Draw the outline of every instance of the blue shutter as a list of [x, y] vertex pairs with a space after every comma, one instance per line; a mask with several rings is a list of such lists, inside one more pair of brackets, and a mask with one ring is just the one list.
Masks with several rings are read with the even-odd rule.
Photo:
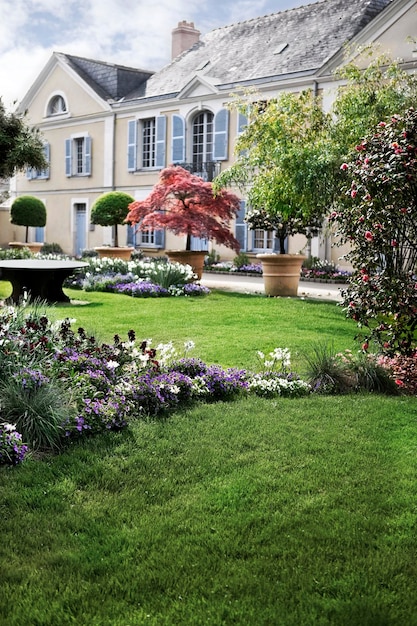
[[49, 143], [45, 143], [43, 147], [44, 155], [46, 161], [47, 161], [48, 165], [45, 169], [39, 172], [38, 176], [41, 178], [45, 179], [49, 179], [50, 175], [50, 166], [49, 168], [50, 160], [50, 145]]
[[127, 226], [127, 245], [135, 247], [136, 245], [136, 226], [133, 226], [129, 224]]
[[222, 109], [215, 115], [214, 122], [214, 160], [227, 160], [228, 148], [228, 129], [229, 113], [227, 109]]
[[92, 142], [91, 137], [87, 136], [86, 136], [84, 141], [85, 145], [85, 154], [84, 173], [87, 175], [91, 175], [91, 163], [92, 157], [91, 150]]
[[179, 115], [172, 115], [172, 150], [171, 159], [172, 163], [185, 163], [185, 121], [183, 117]]
[[137, 167], [137, 120], [130, 120], [128, 123], [128, 157], [127, 155], [128, 163], [128, 171], [136, 171]]
[[65, 142], [65, 173], [67, 177], [71, 177], [72, 173], [72, 140], [70, 139], [66, 139]]
[[161, 168], [165, 167], [166, 154], [166, 116], [163, 115], [156, 118], [156, 160], [155, 162], [156, 166]]
[[159, 248], [164, 248], [165, 244], [165, 232], [164, 228], [159, 230], [155, 230], [154, 232], [154, 236], [155, 246]]
[[239, 243], [241, 251], [248, 251], [248, 224], [244, 221], [246, 210], [246, 203], [243, 199], [240, 203], [240, 208], [238, 213], [236, 217], [235, 228], [235, 236]]
[[33, 180], [31, 179], [36, 178], [36, 171], [34, 168], [28, 167], [26, 169], [26, 178], [29, 180]]

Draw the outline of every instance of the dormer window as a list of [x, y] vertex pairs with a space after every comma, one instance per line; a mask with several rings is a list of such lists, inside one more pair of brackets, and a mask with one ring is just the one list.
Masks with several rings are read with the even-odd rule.
[[48, 105], [48, 115], [52, 116], [53, 115], [57, 115], [62, 114], [67, 112], [67, 108], [66, 103], [62, 95], [54, 95], [51, 99]]

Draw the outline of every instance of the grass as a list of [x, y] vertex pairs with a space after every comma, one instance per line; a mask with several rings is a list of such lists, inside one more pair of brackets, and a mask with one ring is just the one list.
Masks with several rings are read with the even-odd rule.
[[[417, 626], [416, 501], [417, 404], [415, 398], [355, 394], [335, 397], [316, 396], [299, 400], [248, 398], [225, 404], [202, 405], [177, 413], [165, 421], [137, 421], [128, 430], [84, 439], [59, 455], [31, 459], [18, 468], [0, 468], [0, 514], [2, 519], [0, 623], [9, 626], [86, 625], [91, 626], [184, 625], [213, 626], [237, 624], [244, 626]], [[355, 328], [334, 304], [215, 293], [204, 299], [135, 300], [121, 296], [73, 292], [79, 299], [88, 295], [90, 306], [56, 307], [57, 317], [77, 317], [77, 324], [98, 329], [104, 338], [131, 328], [158, 341], [194, 339], [197, 356], [226, 365], [250, 366], [254, 350], [288, 346], [302, 364], [302, 353], [311, 341], [332, 339], [336, 348], [352, 347]]]
[[[60, 319], [66, 317], [76, 319], [74, 326], [82, 326], [103, 340], [109, 341], [117, 331], [125, 339], [128, 330], [135, 329], [138, 338], [152, 338], [155, 343], [173, 341], [175, 345], [181, 347], [184, 341], [193, 340], [197, 346], [191, 356], [197, 356], [209, 363], [217, 363], [225, 367], [253, 367], [257, 365], [256, 351], [261, 350], [266, 353], [276, 347], [286, 347], [290, 349], [294, 366], [302, 366], [305, 362], [304, 354], [318, 341], [322, 343], [331, 342], [337, 350], [356, 349], [357, 345], [354, 341], [356, 329], [354, 322], [346, 319], [342, 310], [335, 302], [320, 302], [311, 300], [268, 298], [260, 296], [215, 291], [208, 297], [150, 298], [144, 299], [105, 293], [86, 292], [65, 289], [71, 300], [87, 302], [87, 305], [57, 305], [49, 315]], [[9, 283], [0, 283], [0, 297], [7, 297]]]

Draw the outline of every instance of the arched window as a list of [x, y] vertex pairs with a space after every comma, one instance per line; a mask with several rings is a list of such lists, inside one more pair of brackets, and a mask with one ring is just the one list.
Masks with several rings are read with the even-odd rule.
[[192, 151], [193, 166], [198, 169], [203, 169], [203, 164], [213, 161], [213, 125], [214, 115], [208, 111], [203, 111], [194, 118], [192, 128], [192, 136], [193, 140]]
[[66, 104], [63, 96], [59, 95], [54, 95], [51, 99], [48, 105], [48, 115], [57, 115], [62, 114], [67, 112]]

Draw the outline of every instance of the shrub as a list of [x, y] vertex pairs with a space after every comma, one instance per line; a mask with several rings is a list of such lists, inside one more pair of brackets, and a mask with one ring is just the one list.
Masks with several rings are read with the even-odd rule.
[[1, 408], [3, 417], [10, 423], [14, 423], [24, 439], [32, 449], [46, 449], [59, 448], [64, 435], [63, 424], [71, 412], [72, 407], [68, 396], [56, 381], [51, 381], [39, 370], [26, 368], [17, 372], [11, 377], [1, 382], [0, 387]]
[[368, 348], [371, 340], [376, 342], [380, 351], [391, 356], [397, 353], [409, 355], [415, 351], [417, 342], [417, 282], [415, 273], [417, 266], [417, 202], [415, 190], [417, 181], [416, 157], [417, 151], [417, 111], [410, 109], [404, 116], [394, 115], [389, 123], [380, 122], [375, 132], [367, 137], [359, 144], [347, 163], [341, 166], [347, 177], [340, 210], [331, 215], [337, 224], [342, 243], [349, 242], [351, 250], [346, 256], [355, 269], [346, 289], [342, 291], [343, 301], [347, 316], [355, 320], [360, 328], [358, 336], [363, 343], [364, 350]]
[[115, 246], [118, 247], [118, 233], [117, 226], [123, 224], [128, 213], [128, 208], [130, 203], [134, 202], [133, 197], [123, 192], [114, 191], [101, 195], [96, 201], [92, 208], [91, 215], [91, 222], [94, 224], [98, 224], [104, 226], [114, 226], [115, 230], [114, 241]]
[[12, 224], [21, 225], [26, 227], [25, 242], [28, 242], [28, 227], [43, 227], [46, 223], [46, 209], [44, 203], [36, 197], [30, 196], [21, 196], [15, 199], [11, 207], [10, 216], [10, 220]]

